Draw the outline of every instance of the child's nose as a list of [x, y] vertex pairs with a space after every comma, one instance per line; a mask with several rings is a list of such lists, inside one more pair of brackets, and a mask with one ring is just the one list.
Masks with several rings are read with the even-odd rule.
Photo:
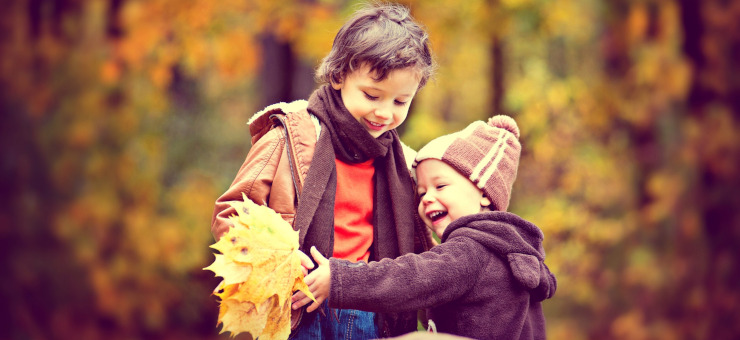
[[375, 111], [375, 116], [382, 120], [387, 121], [392, 115], [392, 111], [384, 107], [378, 107]]

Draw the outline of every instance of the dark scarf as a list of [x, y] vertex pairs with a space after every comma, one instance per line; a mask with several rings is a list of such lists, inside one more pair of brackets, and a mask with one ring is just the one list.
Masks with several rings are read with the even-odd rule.
[[319, 118], [322, 128], [298, 204], [295, 220], [295, 226], [300, 232], [299, 236], [303, 251], [308, 254], [311, 246], [315, 245], [320, 252], [328, 257], [333, 254], [334, 228], [334, 201], [336, 193], [336, 176], [335, 157], [346, 163], [354, 164], [374, 159], [375, 173], [375, 187], [373, 200], [374, 214], [373, 220], [374, 232], [374, 240], [371, 252], [372, 259], [392, 258], [414, 251], [415, 239], [414, 231], [424, 227], [417, 225], [415, 198], [413, 191], [413, 184], [406, 165], [400, 140], [395, 130], [388, 131], [377, 138], [372, 137], [358, 121], [351, 115], [342, 102], [340, 91], [334, 90], [330, 85], [323, 85], [309, 97], [308, 112]]
[[[416, 204], [413, 184], [409, 174], [400, 140], [395, 130], [388, 131], [377, 138], [372, 137], [344, 106], [340, 92], [325, 84], [309, 97], [308, 111], [320, 120], [322, 129], [316, 145], [314, 155], [299, 200], [294, 222], [296, 229], [300, 230], [299, 237], [302, 252], [309, 254], [310, 246], [315, 246], [326, 257], [333, 255], [334, 229], [334, 205], [337, 185], [335, 159], [352, 164], [374, 159], [375, 174], [374, 179], [373, 215], [374, 241], [371, 250], [371, 260], [390, 258], [415, 251], [420, 252], [429, 248], [425, 237], [424, 226], [416, 212]], [[381, 337], [395, 336], [416, 330], [416, 312], [400, 313], [379, 313], [376, 321]], [[306, 322], [319, 313], [308, 313]]]

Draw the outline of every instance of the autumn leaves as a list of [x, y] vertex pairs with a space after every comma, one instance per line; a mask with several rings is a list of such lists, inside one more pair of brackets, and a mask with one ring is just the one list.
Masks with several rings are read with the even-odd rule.
[[234, 226], [215, 243], [211, 247], [220, 252], [213, 263], [204, 269], [212, 271], [223, 280], [213, 293], [221, 299], [218, 321], [222, 326], [221, 333], [230, 332], [232, 336], [245, 332], [250, 333], [253, 338], [268, 339], [286, 339], [290, 333], [290, 298], [295, 290], [299, 290], [313, 298], [304, 281], [298, 249], [298, 233], [273, 210], [265, 206], [259, 206], [244, 196], [244, 201], [232, 204], [238, 214], [231, 217]]

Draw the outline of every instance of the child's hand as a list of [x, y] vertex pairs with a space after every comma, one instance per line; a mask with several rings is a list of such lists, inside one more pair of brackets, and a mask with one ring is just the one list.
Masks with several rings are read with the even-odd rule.
[[[306, 311], [311, 312], [315, 311], [325, 300], [329, 298], [331, 283], [331, 274], [329, 262], [315, 247], [312, 247], [310, 252], [319, 267], [308, 275], [304, 280], [308, 286], [316, 301], [309, 306]], [[292, 307], [294, 310], [302, 307], [313, 301], [300, 291], [292, 296]]]
[[304, 253], [300, 250], [297, 250], [299, 256], [301, 260], [302, 271], [304, 276], [304, 277], [308, 274], [308, 270], [314, 268], [314, 265], [310, 258]]
[[[304, 253], [300, 250], [297, 250], [299, 256], [301, 261], [301, 267], [304, 277], [308, 275], [308, 270], [313, 269], [315, 265], [314, 265], [312, 260]], [[299, 291], [292, 296], [292, 302], [306, 298], [307, 298], [303, 292]], [[298, 308], [293, 308], [296, 309]]]

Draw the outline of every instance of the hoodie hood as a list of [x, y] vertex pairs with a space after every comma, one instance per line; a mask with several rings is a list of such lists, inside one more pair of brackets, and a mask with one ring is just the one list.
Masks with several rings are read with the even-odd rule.
[[544, 263], [545, 253], [542, 246], [543, 234], [538, 227], [514, 214], [508, 212], [494, 211], [465, 216], [453, 221], [446, 229], [441, 238], [442, 243], [448, 239], [461, 236], [471, 238], [483, 245], [508, 263], [512, 273], [518, 283], [529, 291], [534, 301], [541, 301], [549, 298], [554, 295], [557, 285], [555, 277]]

